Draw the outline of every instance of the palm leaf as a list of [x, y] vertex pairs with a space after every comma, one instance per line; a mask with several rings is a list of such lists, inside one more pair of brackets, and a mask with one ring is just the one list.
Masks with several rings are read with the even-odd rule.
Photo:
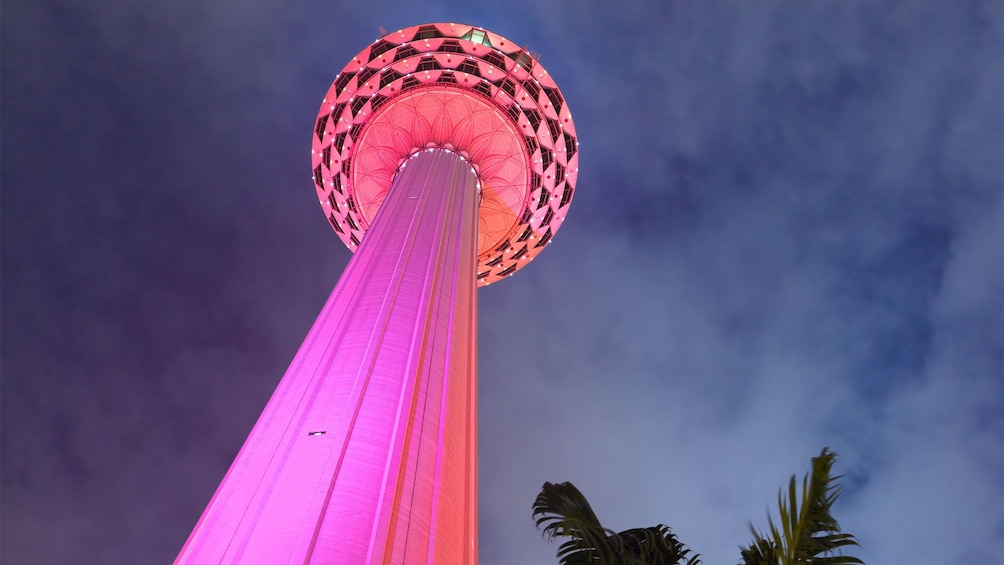
[[[533, 504], [533, 515], [537, 527], [543, 529], [542, 535], [551, 542], [557, 537], [569, 538], [559, 546], [557, 554], [560, 565], [678, 565], [691, 553], [675, 536], [668, 527], [662, 524], [647, 528], [638, 528], [616, 533], [602, 526], [583, 494], [571, 483], [566, 482], [558, 484], [545, 483]], [[686, 565], [696, 565], [700, 563], [697, 555], [692, 555]]]
[[758, 534], [754, 530], [755, 541], [749, 548], [741, 549], [742, 565], [776, 565], [779, 560], [776, 546], [769, 540], [759, 538]]
[[543, 528], [542, 535], [549, 541], [553, 541], [557, 536], [570, 538], [558, 548], [559, 562], [563, 565], [577, 565], [587, 563], [609, 563], [613, 556], [613, 549], [608, 538], [614, 533], [603, 527], [586, 499], [574, 485], [568, 482], [556, 484], [545, 482], [541, 491], [533, 503], [533, 517], [538, 528]]
[[627, 530], [613, 535], [623, 541], [617, 545], [623, 546], [621, 562], [625, 564], [650, 565], [677, 565], [687, 559], [686, 565], [696, 565], [700, 563], [698, 554], [687, 557], [691, 552], [685, 545], [678, 540], [669, 527], [663, 524], [651, 527]]
[[841, 533], [839, 525], [831, 513], [831, 508], [841, 492], [841, 488], [837, 482], [842, 476], [832, 476], [832, 468], [837, 455], [825, 447], [819, 456], [812, 459], [813, 468], [811, 474], [803, 478], [800, 490], [794, 475], [789, 482], [787, 497], [780, 491], [778, 499], [779, 523], [775, 524], [772, 518], [768, 517], [768, 531], [765, 536], [750, 526], [754, 539], [753, 544], [742, 551], [744, 565], [846, 565], [863, 563], [859, 558], [840, 554], [840, 548], [859, 545], [853, 535]]

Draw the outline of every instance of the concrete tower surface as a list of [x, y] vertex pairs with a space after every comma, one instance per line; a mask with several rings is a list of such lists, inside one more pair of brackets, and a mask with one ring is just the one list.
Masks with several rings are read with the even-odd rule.
[[308, 335], [178, 557], [176, 563], [474, 564], [477, 560], [477, 477], [476, 288], [514, 274], [546, 246], [565, 218], [577, 174], [577, 145], [572, 118], [561, 94], [534, 54], [496, 34], [464, 24], [440, 23], [412, 27], [385, 35], [350, 61], [328, 91], [317, 118], [311, 151], [314, 183], [326, 218], [354, 255]]

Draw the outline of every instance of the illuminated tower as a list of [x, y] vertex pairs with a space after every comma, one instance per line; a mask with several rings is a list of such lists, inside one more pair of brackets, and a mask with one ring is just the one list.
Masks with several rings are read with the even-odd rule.
[[494, 33], [464, 25], [444, 23], [412, 27], [388, 34], [358, 54], [338, 75], [321, 105], [312, 142], [313, 180], [326, 218], [354, 255], [300, 349], [178, 557], [177, 563], [473, 564], [477, 561], [476, 288], [512, 275], [542, 250], [562, 223], [572, 197], [577, 170], [577, 144], [571, 116], [559, 89], [531, 52]]

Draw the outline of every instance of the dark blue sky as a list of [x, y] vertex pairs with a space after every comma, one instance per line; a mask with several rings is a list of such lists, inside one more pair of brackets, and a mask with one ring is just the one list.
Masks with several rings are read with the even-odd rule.
[[709, 563], [735, 563], [750, 520], [760, 528], [779, 488], [826, 444], [837, 451], [848, 488], [834, 513], [864, 545], [857, 554], [872, 563], [994, 563], [1003, 559], [1004, 301], [1002, 9], [997, 1], [509, 2], [384, 2], [378, 10], [359, 2], [192, 0], [157, 3], [11, 0], [4, 4], [2, 23], [2, 296], [2, 562], [12, 565], [168, 562], [181, 546], [350, 256], [319, 211], [310, 176], [309, 143], [317, 108], [335, 73], [380, 32], [435, 20], [478, 24], [534, 49], [566, 95], [581, 139], [580, 175], [572, 212], [557, 238], [529, 269], [479, 292], [481, 562], [485, 565], [554, 563], [553, 551], [533, 529], [529, 506], [543, 481], [574, 481], [612, 529], [666, 523]]

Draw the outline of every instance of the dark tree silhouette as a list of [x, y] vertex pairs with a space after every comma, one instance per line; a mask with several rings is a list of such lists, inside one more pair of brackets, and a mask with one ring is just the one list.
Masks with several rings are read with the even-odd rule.
[[[533, 506], [533, 514], [538, 528], [543, 528], [543, 535], [549, 540], [559, 537], [568, 538], [559, 548], [557, 554], [561, 565], [607, 564], [612, 565], [675, 565], [682, 562], [690, 552], [675, 536], [668, 526], [661, 524], [652, 527], [632, 529], [617, 533], [602, 526], [585, 497], [573, 484], [566, 482], [558, 484], [545, 483]], [[695, 564], [699, 563], [696, 555], [685, 562]]]
[[[559, 484], [545, 483], [533, 504], [533, 517], [546, 539], [565, 538], [556, 555], [562, 565], [699, 565], [699, 555], [693, 554], [664, 524], [615, 532], [602, 526], [585, 497], [573, 484], [567, 482]], [[777, 524], [768, 516], [769, 531], [762, 533], [750, 526], [754, 539], [749, 546], [741, 548], [741, 565], [839, 565], [864, 564], [859, 558], [842, 554], [842, 548], [859, 545], [852, 534], [842, 533], [830, 510], [842, 490], [838, 482], [841, 477], [831, 474], [837, 454], [824, 447], [820, 455], [812, 459], [812, 472], [803, 478], [800, 490], [794, 474], [789, 483], [787, 497], [781, 490], [778, 500], [779, 519]]]

